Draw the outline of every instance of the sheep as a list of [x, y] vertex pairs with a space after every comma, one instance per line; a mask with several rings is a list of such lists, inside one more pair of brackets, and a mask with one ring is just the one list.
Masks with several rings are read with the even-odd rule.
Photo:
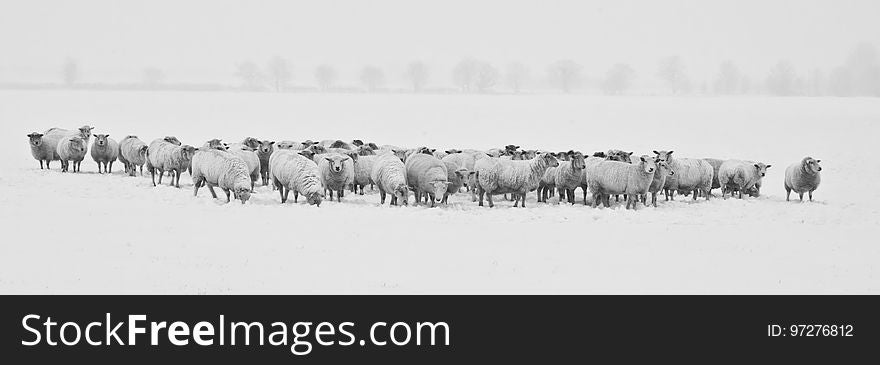
[[359, 195], [364, 195], [364, 187], [369, 185], [372, 191], [374, 182], [371, 177], [373, 166], [377, 158], [375, 155], [371, 155], [367, 156], [359, 155], [354, 165], [354, 169], [355, 173], [354, 180], [352, 187], [352, 193], [358, 193], [358, 188], [360, 188]]
[[371, 179], [376, 185], [380, 194], [380, 204], [384, 204], [387, 194], [391, 195], [390, 205], [408, 204], [408, 198], [409, 190], [406, 178], [406, 168], [400, 157], [392, 153], [385, 153], [377, 156], [373, 164], [373, 168], [371, 172]]
[[[657, 205], [657, 193], [662, 191], [668, 176], [674, 175], [675, 173], [666, 162], [660, 161], [655, 158], [655, 162], [658, 166], [647, 192], [651, 194], [651, 203], [656, 209]], [[642, 203], [646, 206], [648, 206], [647, 198], [647, 194], [642, 194], [641, 197]]]
[[275, 149], [274, 150], [275, 141], [261, 140], [257, 151], [257, 155], [260, 161], [260, 166], [262, 185], [264, 186], [268, 186], [270, 180], [269, 177], [269, 169], [270, 165], [269, 161]]
[[344, 190], [354, 182], [354, 169], [356, 154], [346, 155], [338, 153], [317, 154], [313, 158], [317, 164], [325, 191], [329, 191], [329, 195], [330, 201], [333, 201], [333, 191], [337, 192], [337, 202], [341, 202], [341, 199], [344, 195]]
[[119, 144], [114, 140], [109, 138], [109, 134], [96, 134], [94, 142], [91, 151], [91, 158], [97, 163], [99, 175], [102, 171], [102, 163], [103, 165], [103, 172], [112, 173], [112, 168], [113, 164], [117, 159], [119, 155]]
[[798, 163], [793, 164], [788, 167], [785, 172], [785, 178], [784, 185], [786, 192], [786, 200], [789, 201], [790, 193], [794, 191], [799, 194], [800, 201], [803, 201], [803, 196], [806, 191], [809, 196], [809, 200], [812, 201], [812, 194], [818, 187], [821, 181], [821, 174], [822, 168], [819, 164], [821, 161], [808, 156], [804, 158]]
[[446, 165], [431, 154], [421, 153], [414, 153], [405, 160], [406, 180], [409, 186], [415, 194], [415, 205], [419, 205], [421, 199], [424, 196], [426, 205], [430, 197], [431, 207], [441, 202], [444, 195], [447, 191], [450, 184], [448, 181], [448, 173]]
[[285, 140], [285, 141], [278, 142], [275, 146], [276, 149], [289, 150], [301, 150], [303, 145], [299, 142]]
[[228, 151], [229, 146], [225, 143], [223, 143], [221, 139], [215, 139], [217, 138], [206, 141], [206, 142], [203, 146], [203, 148], [210, 149], [216, 149], [224, 151]]
[[256, 151], [259, 147], [261, 143], [262, 142], [258, 139], [253, 137], [247, 137], [240, 143], [250, 148], [254, 151]]
[[140, 170], [140, 175], [143, 176], [143, 167], [146, 163], [146, 153], [148, 149], [148, 146], [136, 136], [130, 135], [120, 142], [120, 159], [125, 165], [126, 172], [131, 176], [136, 176], [139, 166]]
[[85, 157], [87, 149], [85, 141], [80, 137], [76, 135], [70, 135], [61, 139], [56, 148], [56, 150], [62, 165], [62, 172], [68, 172], [70, 162], [73, 162], [73, 172], [81, 172], [81, 163]]
[[490, 208], [495, 206], [491, 195], [510, 193], [514, 194], [514, 207], [518, 206], [519, 201], [522, 200], [522, 207], [525, 207], [525, 194], [538, 186], [539, 182], [548, 168], [560, 166], [558, 160], [551, 154], [547, 152], [539, 152], [533, 160], [507, 160], [487, 158], [479, 159], [475, 164], [475, 178], [478, 184], [479, 206], [483, 206], [483, 195], [487, 196]]
[[425, 154], [429, 155], [433, 157], [434, 153], [437, 150], [426, 147], [419, 147], [412, 149], [406, 150], [405, 155], [404, 162], [412, 156], [412, 155], [417, 154]]
[[675, 173], [674, 175], [667, 177], [664, 187], [664, 192], [666, 196], [666, 200], [674, 200], [674, 195], [676, 191], [686, 191], [693, 192], [695, 201], [702, 192], [708, 201], [711, 196], [712, 181], [714, 176], [714, 170], [711, 164], [702, 159], [682, 158], [672, 158], [673, 151], [658, 151], [654, 151], [659, 161], [666, 162]]
[[309, 205], [320, 206], [324, 195], [324, 189], [317, 164], [312, 160], [293, 151], [281, 149], [273, 152], [269, 160], [269, 179], [280, 194], [282, 204], [287, 202], [290, 191], [294, 191], [294, 202], [297, 203], [300, 192], [305, 196]]
[[50, 170], [50, 162], [52, 161], [61, 160], [57, 152], [57, 146], [52, 146], [43, 139], [44, 134], [34, 132], [27, 135], [29, 139], [29, 143], [33, 157], [40, 162], [41, 171], [44, 167], [44, 160], [45, 162], [45, 168]]
[[191, 167], [191, 161], [196, 151], [196, 147], [185, 145], [178, 146], [166, 138], [164, 139], [157, 139], [152, 142], [147, 150], [146, 157], [146, 166], [151, 175], [153, 186], [157, 186], [155, 177], [157, 172], [159, 176], [159, 184], [161, 184], [164, 172], [170, 172], [171, 181], [169, 186], [180, 188], [179, 182], [181, 173]]
[[228, 146], [227, 151], [238, 157], [243, 159], [246, 163], [250, 172], [252, 183], [251, 190], [254, 190], [257, 181], [262, 176], [260, 159], [256, 152], [250, 147], [244, 144], [236, 143]]
[[[559, 196], [559, 201], [566, 199], [571, 204], [575, 204], [574, 192], [579, 187], [586, 191], [587, 187], [583, 172], [585, 165], [585, 158], [581, 152], [572, 151], [568, 151], [565, 155], [569, 157], [570, 161], [559, 162], [559, 167], [555, 168], [554, 185], [558, 192]], [[587, 204], [585, 198], [584, 205]]]
[[713, 175], [712, 184], [710, 190], [713, 189], [720, 188], [721, 185], [718, 179], [718, 173], [721, 166], [725, 160], [718, 159], [712, 158], [703, 158], [703, 160], [710, 164], [713, 168]]
[[599, 162], [595, 168], [595, 172], [589, 175], [588, 185], [593, 198], [592, 206], [596, 208], [601, 200], [605, 207], [610, 207], [609, 198], [611, 194], [625, 194], [628, 198], [626, 202], [626, 209], [637, 209], [637, 205], [641, 196], [647, 193], [648, 189], [652, 182], [657, 168], [656, 160], [646, 155], [642, 155], [636, 164], [610, 160]]
[[252, 193], [251, 186], [250, 172], [245, 161], [229, 152], [213, 149], [200, 148], [196, 150], [192, 160], [192, 176], [194, 188], [194, 196], [198, 196], [199, 189], [207, 184], [213, 198], [218, 199], [213, 187], [220, 187], [226, 195], [227, 203], [231, 202], [230, 193], [244, 205], [249, 199]]
[[450, 184], [447, 187], [446, 193], [444, 193], [441, 203], [446, 205], [448, 202], [448, 196], [457, 193], [461, 188], [463, 186], [467, 184], [468, 180], [475, 172], [461, 167], [454, 163], [449, 161], [441, 161], [446, 165], [447, 171], [447, 180]]
[[439, 159], [441, 160], [449, 154], [445, 152], [445, 151], [435, 150], [432, 155], [438, 159]]
[[163, 138], [164, 141], [172, 144], [177, 146], [181, 146], [183, 144], [182, 143], [177, 137], [173, 136], [167, 136]]
[[353, 150], [357, 151], [358, 155], [361, 156], [369, 156], [376, 155], [376, 150], [375, 150], [370, 147], [366, 145], [362, 145], [362, 146], [357, 147]]
[[[737, 193], [740, 200], [743, 196], [743, 191], [752, 194], [751, 189], [758, 193], [762, 178], [766, 175], [766, 170], [772, 166], [763, 164], [765, 163], [737, 160], [728, 160], [723, 163], [719, 170], [719, 180], [722, 190], [722, 197], [726, 199], [727, 193]], [[679, 174], [678, 169], [675, 173]]]
[[77, 136], [81, 138], [88, 148], [91, 136], [91, 131], [95, 128], [88, 125], [84, 125], [76, 130], [69, 130], [58, 128], [50, 128], [44, 132], [44, 142], [48, 141], [51, 148], [55, 149], [60, 142], [66, 137]]
[[[548, 198], [553, 198], [556, 187], [555, 188], [556, 170], [559, 167], [551, 167], [546, 170], [541, 179], [538, 186], [536, 194], [538, 202], [546, 203]], [[560, 157], [558, 157], [556, 153], [551, 153], [555, 156], [561, 165], [562, 161]]]

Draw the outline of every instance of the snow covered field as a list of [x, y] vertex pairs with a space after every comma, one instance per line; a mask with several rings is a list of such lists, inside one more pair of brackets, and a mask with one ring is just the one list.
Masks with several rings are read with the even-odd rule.
[[[265, 294], [354, 293], [785, 293], [880, 293], [880, 205], [880, 167], [872, 150], [880, 133], [880, 99], [731, 97], [725, 98], [621, 97], [538, 95], [474, 96], [54, 91], [0, 91], [0, 121], [5, 132], [0, 148], [0, 218], [6, 236], [0, 246], [0, 293], [261, 293]], [[118, 162], [113, 176], [96, 175], [96, 165], [87, 157], [81, 174], [60, 174], [58, 161], [51, 171], [41, 171], [29, 153], [26, 134], [52, 127], [74, 128], [86, 123], [118, 140], [131, 133], [146, 141], [173, 134], [185, 143], [199, 145], [212, 137], [234, 142], [248, 136], [280, 140], [339, 138], [409, 146], [427, 145], [438, 148], [489, 148], [512, 143], [527, 148], [593, 151], [621, 148], [641, 154], [656, 149], [674, 150], [679, 157], [743, 158], [772, 164], [759, 199], [696, 201], [683, 198], [633, 212], [616, 205], [611, 209], [536, 203], [531, 193], [526, 210], [499, 199], [495, 209], [477, 207], [465, 193], [452, 197], [448, 208], [378, 206], [378, 194], [346, 195], [343, 203], [326, 202], [317, 208], [301, 204], [280, 205], [278, 195], [262, 186], [247, 206], [213, 201], [206, 190], [194, 199], [191, 181], [184, 175], [184, 188], [151, 187], [148, 178], [123, 177]], [[807, 155], [823, 160], [823, 181], [813, 203], [785, 202], [782, 184], [785, 167]]]

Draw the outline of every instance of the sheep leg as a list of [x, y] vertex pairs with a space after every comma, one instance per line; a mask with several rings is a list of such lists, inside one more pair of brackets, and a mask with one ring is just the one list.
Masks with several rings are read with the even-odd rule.
[[610, 194], [603, 194], [602, 200], [603, 198], [604, 205], [606, 208], [610, 208]]
[[209, 189], [209, 190], [211, 194], [214, 199], [218, 199], [218, 197], [216, 193], [212, 184], [205, 181], [205, 183]]
[[512, 194], [512, 199], [514, 199], [514, 207], [518, 207], [519, 203], [519, 194], [515, 193]]
[[[488, 202], [490, 208], [494, 207], [494, 203], [493, 201], [492, 194], [487, 194], [487, 198]], [[482, 201], [481, 204], [482, 206]]]
[[696, 201], [697, 199], [699, 194], [699, 190], [693, 190], [693, 199], [691, 200]]
[[198, 192], [201, 186], [202, 182], [201, 180], [197, 181], [194, 181], [194, 196], [196, 197], [198, 196]]
[[229, 203], [231, 202], [230, 195], [230, 190], [226, 188], [222, 188], [222, 189], [225, 194], [227, 198], [227, 203]]
[[576, 200], [575, 198], [574, 191], [576, 189], [567, 189], [566, 193], [570, 204], [574, 205]]
[[170, 181], [169, 185], [170, 187], [174, 187], [175, 175], [175, 174], [174, 170], [170, 170], [172, 171], [169, 171], [170, 177]]
[[803, 201], [803, 197], [804, 193], [802, 192], [799, 193], [799, 198], [801, 202]]
[[298, 197], [299, 193], [298, 190], [294, 190], [294, 202], [297, 203], [298, 203]]
[[444, 193], [444, 195], [441, 201], [441, 204], [447, 205], [448, 203], [448, 199], [449, 193], [447, 192], [448, 193]]
[[[156, 186], [155, 177], [155, 169], [149, 169], [151, 174], [152, 183], [154, 187]], [[161, 184], [161, 179], [160, 182]]]
[[162, 184], [162, 180], [165, 174], [165, 172], [160, 170], [159, 173], [158, 180], [158, 184], [160, 185]]
[[519, 195], [521, 199], [521, 207], [524, 208], [526, 207], [526, 194], [524, 193], [520, 193]]
[[112, 174], [113, 161], [110, 161], [109, 163], [109, 167], [107, 168], [107, 172]]
[[809, 197], [809, 201], [811, 201], [811, 203], [813, 199], [812, 196], [813, 190], [810, 190], [808, 193]]
[[329, 200], [332, 201], [333, 201], [333, 190], [331, 190], [333, 189], [329, 190]]
[[484, 199], [484, 195], [485, 193], [483, 189], [479, 188], [478, 187], [479, 202], [478, 206], [484, 206], [483, 199]]
[[[385, 203], [386, 197], [386, 193], [384, 190], [380, 190], [380, 205], [384, 205]], [[393, 203], [393, 199], [392, 197], [392, 201]]]
[[786, 201], [790, 201], [790, 199], [791, 189], [787, 186], [785, 186], [786, 194]]
[[286, 203], [289, 198], [289, 194], [290, 190], [289, 188], [284, 188], [283, 186], [278, 190], [280, 191], [281, 199], [281, 203], [284, 204]]

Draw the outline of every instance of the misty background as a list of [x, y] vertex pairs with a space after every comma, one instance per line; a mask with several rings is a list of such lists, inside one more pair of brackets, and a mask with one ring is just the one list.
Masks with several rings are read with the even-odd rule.
[[878, 1], [464, 1], [210, 1], [202, 0], [180, 1], [39, 0], [33, 1], [4, 1], [0, 6], [0, 41], [4, 50], [0, 62], [0, 88], [148, 89], [229, 90], [272, 92], [322, 91], [327, 92], [510, 93], [593, 93], [643, 95], [698, 94], [734, 94], [880, 96], [880, 29]]

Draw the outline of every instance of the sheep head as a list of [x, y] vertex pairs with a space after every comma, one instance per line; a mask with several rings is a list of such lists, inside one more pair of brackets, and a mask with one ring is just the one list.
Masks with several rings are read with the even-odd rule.
[[447, 181], [430, 181], [431, 192], [434, 196], [435, 203], [440, 203], [444, 195], [447, 191], [448, 187], [451, 183]]
[[572, 169], [579, 170], [585, 168], [585, 160], [584, 155], [580, 152], [571, 150], [565, 154], [571, 162]]
[[674, 170], [669, 166], [669, 164], [663, 161], [659, 161], [655, 156], [654, 160], [657, 166], [657, 169], [658, 173], [665, 174], [669, 175], [667, 176], [671, 176], [675, 174]]
[[240, 200], [242, 204], [244, 204], [250, 199], [251, 195], [251, 191], [249, 187], [242, 186], [238, 187], [237, 187], [233, 190], [234, 198]]
[[657, 169], [657, 164], [654, 158], [647, 155], [642, 155], [639, 159], [640, 163], [640, 167], [642, 168], [645, 173], [649, 174], [654, 173]]
[[34, 132], [32, 133], [27, 135], [29, 138], [30, 145], [34, 147], [40, 147], [43, 143], [42, 137], [45, 135], [38, 133]]
[[178, 139], [174, 136], [167, 136], [162, 139], [166, 142], [179, 146], [182, 145], [182, 144], [179, 139]]
[[323, 198], [323, 194], [320, 192], [312, 192], [314, 193], [306, 194], [306, 196], [308, 204], [313, 205], [319, 207], [321, 203]]
[[541, 159], [550, 167], [558, 167], [559, 165], [558, 159], [551, 153], [547, 152], [538, 152], [536, 156], [536, 158], [540, 158]]
[[273, 151], [275, 142], [273, 141], [263, 140], [265, 141], [261, 141], [258, 148], [258, 152], [262, 154], [271, 154]]
[[254, 150], [256, 150], [260, 147], [261, 143], [260, 140], [257, 139], [253, 137], [246, 137], [242, 142], [242, 144]]
[[88, 140], [91, 136], [91, 132], [94, 128], [87, 125], [85, 125], [79, 128], [80, 134], [83, 139]]
[[399, 203], [398, 204], [408, 205], [408, 199], [409, 191], [408, 187], [404, 184], [399, 184], [394, 190], [394, 195]]
[[760, 177], [764, 177], [766, 175], [767, 169], [771, 167], [771, 165], [765, 165], [764, 163], [758, 162], [753, 165], [755, 168], [757, 173]]
[[342, 155], [332, 155], [325, 158], [329, 165], [331, 172], [337, 173], [341, 173], [344, 169], [344, 165], [345, 161], [352, 159], [348, 156]]
[[108, 145], [108, 140], [109, 134], [96, 134], [95, 137], [95, 145], [100, 147], [104, 147]]
[[671, 156], [673, 152], [674, 151], [664, 151], [666, 150], [656, 151], [652, 151], [657, 155], [656, 158], [659, 162], [660, 161], [668, 163], [671, 163]]
[[356, 139], [354, 140], [353, 140], [351, 144], [357, 147], [361, 147], [364, 146], [364, 142], [362, 140]]
[[805, 171], [810, 174], [815, 174], [821, 171], [822, 167], [818, 164], [822, 161], [821, 160], [817, 160], [810, 157], [806, 157], [803, 161], [803, 166]]

